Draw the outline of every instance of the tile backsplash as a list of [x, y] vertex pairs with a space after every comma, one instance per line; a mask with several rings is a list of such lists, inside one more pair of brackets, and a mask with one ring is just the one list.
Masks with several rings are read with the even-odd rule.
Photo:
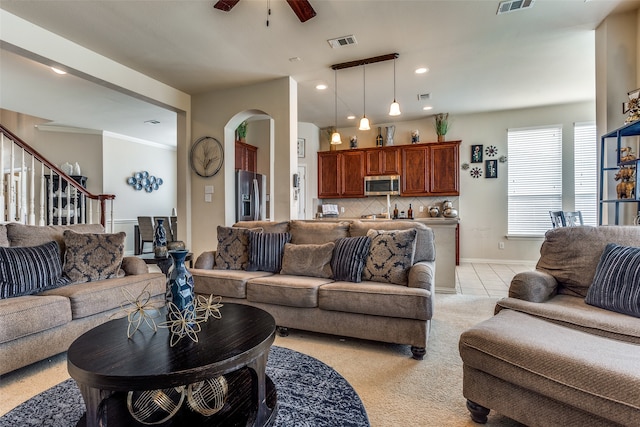
[[[325, 199], [317, 200], [317, 212], [322, 212], [321, 204], [338, 204], [339, 217], [348, 218], [359, 218], [363, 215], [379, 214], [387, 212], [387, 200], [386, 196], [368, 196], [370, 197], [347, 199]], [[391, 214], [397, 203], [398, 211], [407, 213], [410, 203], [413, 210], [413, 218], [430, 217], [428, 210], [430, 206], [437, 206], [442, 213], [442, 202], [447, 200], [452, 202], [454, 208], [459, 210], [459, 196], [425, 197], [410, 197], [390, 196]], [[421, 207], [423, 207], [423, 211], [419, 212]]]

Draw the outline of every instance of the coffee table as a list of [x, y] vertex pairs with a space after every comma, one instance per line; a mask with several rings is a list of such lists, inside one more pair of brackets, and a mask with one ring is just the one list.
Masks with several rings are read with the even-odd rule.
[[[140, 426], [127, 409], [126, 399], [129, 391], [168, 389], [187, 385], [224, 375], [228, 383], [227, 401], [219, 412], [208, 418], [189, 409], [186, 400], [177, 414], [161, 426], [222, 426], [226, 425], [267, 426], [274, 424], [277, 408], [276, 388], [265, 372], [269, 349], [275, 338], [276, 327], [274, 318], [265, 311], [250, 306], [238, 304], [225, 304], [220, 309], [223, 318], [202, 323], [197, 343], [184, 336], [174, 347], [170, 347], [170, 331], [164, 327], [155, 332], [143, 325], [131, 339], [127, 338], [127, 318], [112, 320], [85, 333], [73, 342], [68, 351], [68, 371], [80, 388], [87, 410], [77, 426]], [[157, 324], [166, 320], [166, 311], [162, 308]]]

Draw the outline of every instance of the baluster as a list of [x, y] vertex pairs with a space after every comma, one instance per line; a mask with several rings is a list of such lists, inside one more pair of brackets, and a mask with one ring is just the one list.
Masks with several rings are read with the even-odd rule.
[[35, 165], [35, 159], [33, 155], [31, 157], [31, 164], [29, 178], [29, 189], [30, 187], [29, 196], [29, 218], [28, 225], [35, 225]]
[[110, 208], [110, 231], [112, 234], [114, 231], [114, 214], [113, 216], [114, 208], [114, 202], [113, 200], [109, 200]]
[[92, 204], [93, 206], [93, 200], [91, 199], [89, 199], [89, 205], [88, 209], [89, 215], [88, 223], [91, 224], [93, 224], [93, 209]]
[[16, 218], [16, 211], [15, 207], [16, 203], [15, 184], [13, 177], [14, 162], [15, 154], [14, 150], [15, 144], [11, 144], [10, 154], [9, 177], [9, 192], [8, 190], [9, 198], [9, 221], [13, 222]]
[[67, 203], [65, 209], [66, 207], [66, 225], [71, 224], [71, 209], [76, 207], [72, 204], [73, 199], [72, 196], [72, 189], [75, 189], [67, 179], [64, 179], [67, 185], [66, 186], [66, 193]]
[[53, 170], [49, 169], [49, 178], [48, 189], [49, 201], [48, 208], [49, 212], [48, 219], [49, 217], [48, 225], [53, 225], [55, 220], [53, 214], [53, 202], [54, 198], [53, 191], [53, 183], [54, 175]]
[[40, 194], [39, 225], [41, 226], [45, 225], [45, 182], [46, 181], [44, 168], [44, 164], [40, 163], [41, 167], [40, 178], [41, 183], [40, 188]]
[[0, 140], [0, 213], [4, 221], [8, 221], [5, 210], [5, 197], [6, 191], [5, 191], [4, 168], [4, 145], [5, 137], [2, 133]]
[[21, 148], [21, 165], [19, 173], [18, 172], [20, 190], [19, 192], [20, 196], [19, 215], [21, 223], [26, 224], [27, 222], [27, 201], [26, 184], [25, 179], [27, 175], [25, 173], [25, 152], [24, 148]]

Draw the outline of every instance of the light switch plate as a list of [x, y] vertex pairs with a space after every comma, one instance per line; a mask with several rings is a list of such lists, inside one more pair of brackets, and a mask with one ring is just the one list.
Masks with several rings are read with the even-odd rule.
[[209, 202], [208, 203], [212, 202], [212, 195], [210, 194], [205, 194], [205, 202]]
[[212, 185], [206, 185], [205, 188], [205, 194], [213, 194], [214, 192], [214, 186]]

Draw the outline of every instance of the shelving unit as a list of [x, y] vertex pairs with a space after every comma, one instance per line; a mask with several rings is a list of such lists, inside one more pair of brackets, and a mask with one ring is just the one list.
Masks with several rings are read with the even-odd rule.
[[[614, 208], [613, 217], [614, 225], [620, 225], [621, 206], [630, 203], [635, 203], [638, 214], [634, 222], [640, 217], [640, 201], [638, 185], [638, 165], [640, 159], [621, 161], [621, 148], [629, 146], [637, 157], [639, 155], [640, 145], [638, 138], [632, 141], [628, 138], [640, 136], [640, 120], [619, 128], [601, 136], [600, 159], [599, 201], [598, 214], [598, 223], [603, 226], [604, 209], [613, 204]], [[633, 193], [630, 198], [619, 198], [614, 181], [615, 173], [619, 172], [621, 167], [625, 167], [635, 170], [631, 181], [635, 186]], [[608, 215], [607, 224], [611, 224], [610, 215]], [[616, 197], [611, 197], [612, 193]]]
[[[71, 194], [71, 199], [67, 201], [67, 188], [68, 184], [66, 180], [62, 179], [57, 175], [50, 176], [46, 175], [48, 193], [46, 200], [47, 224], [51, 223], [56, 224], [67, 225], [67, 219], [65, 214], [62, 214], [63, 210], [73, 208], [73, 214], [70, 219], [70, 224], [76, 224], [82, 222], [86, 222], [85, 212], [81, 193], [72, 187], [70, 192]], [[71, 178], [78, 183], [85, 189], [87, 185], [87, 176], [71, 175]], [[57, 209], [58, 215], [54, 213], [51, 219], [49, 205], [51, 199], [53, 203], [53, 208]], [[53, 193], [53, 197], [49, 198], [49, 191]], [[60, 180], [63, 183], [60, 190]], [[52, 179], [52, 185], [48, 182]], [[61, 192], [60, 197], [57, 195]]]

